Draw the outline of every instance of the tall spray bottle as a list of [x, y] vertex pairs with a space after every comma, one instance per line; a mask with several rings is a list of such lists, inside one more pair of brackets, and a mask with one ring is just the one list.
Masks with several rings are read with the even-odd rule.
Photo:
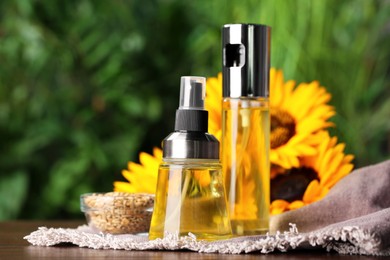
[[170, 233], [181, 236], [187, 236], [190, 231], [197, 239], [206, 240], [213, 240], [231, 237], [231, 226], [227, 208], [222, 169], [219, 158], [219, 142], [214, 136], [208, 133], [208, 112], [204, 110], [205, 88], [205, 77], [181, 77], [180, 104], [176, 112], [175, 130], [163, 140], [163, 160], [159, 168], [157, 187], [154, 207], [149, 234], [150, 239], [162, 238]]
[[269, 154], [270, 144], [269, 83], [270, 51], [270, 27], [262, 25], [250, 24], [227, 24], [222, 29], [223, 67], [222, 137], [222, 162], [232, 230], [234, 235], [250, 235], [267, 233], [269, 227], [270, 181], [270, 171]]

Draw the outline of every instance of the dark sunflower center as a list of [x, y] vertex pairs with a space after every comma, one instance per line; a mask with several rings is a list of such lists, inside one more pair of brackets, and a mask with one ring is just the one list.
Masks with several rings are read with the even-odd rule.
[[271, 134], [270, 136], [271, 148], [276, 148], [288, 142], [288, 140], [292, 138], [295, 134], [295, 122], [293, 117], [288, 113], [282, 110], [276, 109], [271, 109]]
[[287, 201], [292, 202], [296, 200], [301, 200], [307, 187], [312, 180], [318, 179], [318, 174], [311, 168], [302, 167], [304, 168], [293, 168], [286, 173], [280, 174], [271, 180], [271, 201], [278, 199], [282, 199]]

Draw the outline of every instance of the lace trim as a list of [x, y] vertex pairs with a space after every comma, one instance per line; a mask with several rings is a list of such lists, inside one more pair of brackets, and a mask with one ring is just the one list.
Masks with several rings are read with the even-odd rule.
[[41, 227], [24, 238], [34, 245], [41, 246], [51, 246], [63, 243], [71, 243], [80, 247], [86, 247], [96, 249], [148, 250], [178, 250], [185, 249], [205, 253], [237, 254], [254, 252], [269, 253], [275, 251], [284, 252], [298, 248], [307, 248], [308, 243], [313, 247], [321, 247], [329, 251], [333, 250], [341, 254], [381, 255], [390, 256], [390, 249], [380, 250], [381, 241], [374, 235], [367, 232], [356, 226], [349, 226], [341, 228], [325, 229], [305, 234], [299, 233], [296, 225], [290, 223], [290, 230], [282, 233], [278, 232], [274, 235], [242, 237], [213, 242], [197, 241], [195, 235], [190, 233], [184, 237], [180, 237], [176, 234], [168, 234], [162, 239], [148, 240], [147, 235], [114, 235], [99, 233], [95, 233], [86, 226], [81, 226], [76, 229], [50, 228]]

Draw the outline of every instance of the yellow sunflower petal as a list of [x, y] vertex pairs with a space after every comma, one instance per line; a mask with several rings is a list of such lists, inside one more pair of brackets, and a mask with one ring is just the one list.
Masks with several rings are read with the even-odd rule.
[[153, 149], [153, 154], [156, 159], [161, 162], [162, 158], [162, 149], [155, 147]]
[[[129, 162], [128, 167], [129, 172], [133, 172], [140, 173], [145, 174], [146, 172], [144, 166], [133, 162]], [[123, 170], [122, 173], [123, 175]]]
[[271, 203], [270, 210], [272, 215], [275, 215], [283, 213], [288, 208], [289, 204], [287, 201], [283, 200], [275, 200]]
[[338, 170], [336, 174], [334, 174], [331, 178], [327, 178], [327, 179], [323, 181], [323, 186], [331, 188], [333, 186], [341, 179], [347, 175], [351, 172], [354, 166], [351, 164], [347, 164], [342, 166], [338, 169]]
[[326, 196], [326, 195], [329, 191], [330, 190], [326, 187], [322, 187], [320, 194], [318, 198], [319, 199], [321, 199]]
[[144, 152], [141, 152], [140, 155], [140, 163], [148, 167], [148, 170], [144, 172], [147, 175], [157, 176], [159, 164], [160, 164], [160, 160], [159, 160], [153, 156]]
[[304, 120], [303, 119], [297, 130], [299, 133], [309, 135], [327, 127], [327, 122], [324, 122], [324, 120], [316, 118], [308, 118]]
[[295, 149], [301, 156], [303, 155], [305, 156], [314, 155], [318, 152], [317, 151], [313, 146], [307, 145], [297, 145], [295, 148]]
[[343, 154], [339, 153], [338, 154], [334, 154], [336, 155], [330, 160], [328, 165], [323, 169], [321, 169], [321, 176], [323, 180], [324, 181], [338, 169], [343, 160], [344, 156]]
[[121, 182], [118, 181], [114, 182], [114, 191], [119, 192], [123, 192], [134, 193], [138, 192], [137, 187], [137, 186], [131, 184], [126, 182]]
[[354, 156], [352, 155], [346, 155], [343, 159], [343, 164], [346, 164], [351, 162], [354, 158]]
[[315, 104], [317, 105], [324, 104], [330, 101], [332, 96], [328, 93], [323, 93], [327, 91], [323, 88], [320, 88], [322, 89], [318, 91], [321, 92], [322, 92], [320, 96], [317, 99], [316, 97]]
[[281, 104], [285, 95], [284, 90], [289, 90], [284, 88], [284, 84], [283, 75], [281, 72], [282, 71], [278, 71], [272, 68], [270, 71], [270, 84], [274, 86], [276, 86], [270, 91], [272, 92], [271, 94], [273, 97], [273, 105], [277, 106]]
[[122, 175], [128, 180], [130, 184], [137, 186], [138, 187], [134, 188], [142, 192], [151, 193], [155, 193], [155, 190], [157, 182], [157, 178], [144, 175], [145, 174], [140, 174], [124, 170], [123, 172], [122, 170]]
[[305, 204], [304, 202], [300, 200], [296, 200], [289, 204], [288, 209], [290, 210], [294, 210], [302, 207], [306, 205]]
[[284, 153], [283, 149], [279, 149], [276, 151], [271, 151], [270, 161], [273, 163], [278, 165], [286, 169], [289, 169], [293, 167], [297, 167], [299, 166], [299, 162], [297, 157], [295, 156], [289, 156], [289, 151], [285, 152]]
[[318, 194], [319, 186], [319, 182], [317, 180], [313, 180], [308, 186], [304, 194], [303, 199], [306, 203], [310, 203], [314, 201], [314, 199]]

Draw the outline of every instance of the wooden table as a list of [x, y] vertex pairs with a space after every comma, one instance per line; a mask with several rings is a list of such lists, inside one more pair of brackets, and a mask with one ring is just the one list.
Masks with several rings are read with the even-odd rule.
[[329, 253], [322, 251], [291, 251], [287, 253], [257, 254], [228, 255], [220, 254], [204, 254], [187, 251], [135, 251], [113, 250], [97, 250], [68, 245], [49, 247], [31, 246], [23, 237], [34, 231], [40, 226], [55, 227], [74, 228], [85, 223], [82, 221], [9, 221], [7, 222], [0, 222], [0, 260], [9, 259], [13, 260], [22, 259], [114, 259], [118, 258], [129, 259], [184, 259], [252, 259], [293, 259], [297, 260], [302, 259], [332, 259], [336, 258], [347, 259], [379, 259], [385, 257], [372, 257], [358, 256], [340, 255], [333, 253]]

